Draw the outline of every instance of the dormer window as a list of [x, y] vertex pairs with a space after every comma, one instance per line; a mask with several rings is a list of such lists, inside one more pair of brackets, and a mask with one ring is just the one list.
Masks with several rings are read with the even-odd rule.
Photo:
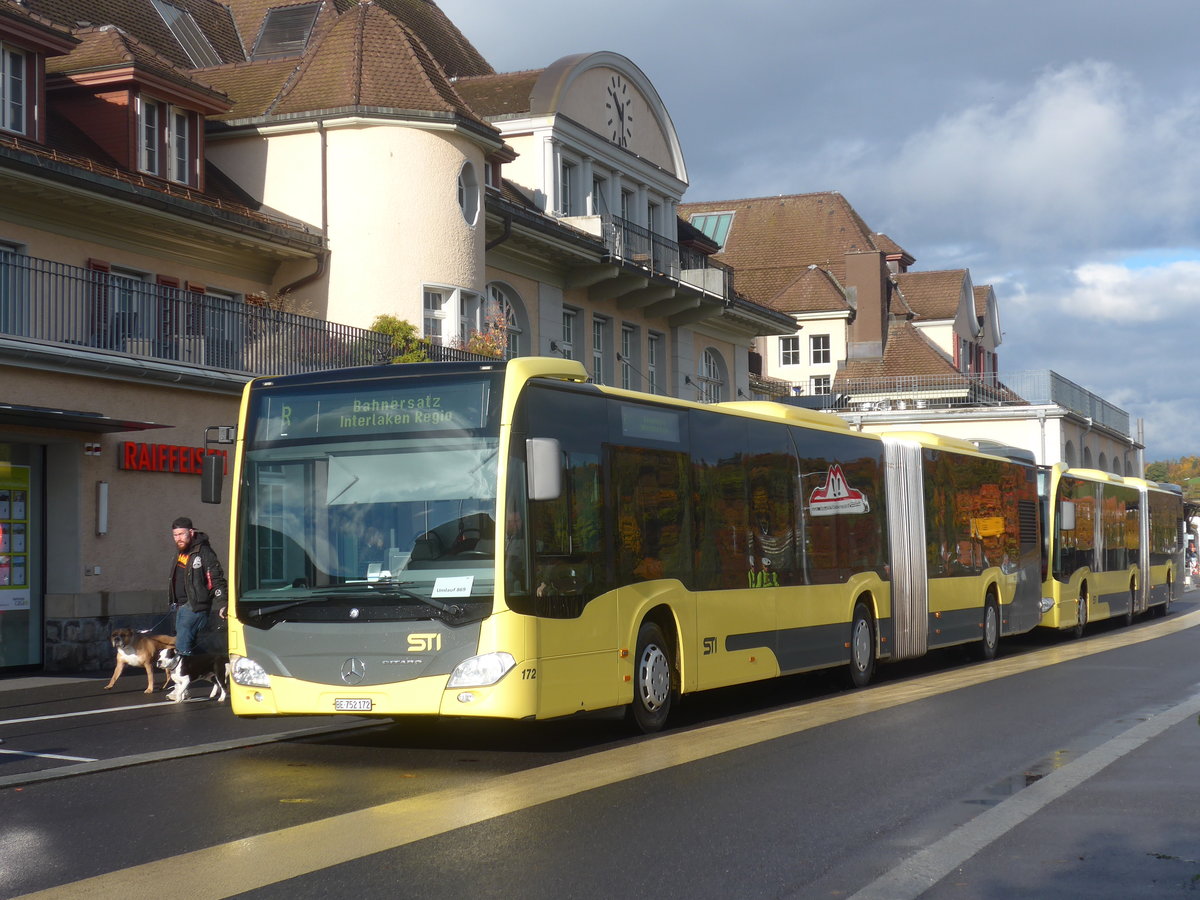
[[26, 135], [28, 129], [27, 104], [27, 53], [0, 41], [0, 130]]
[[139, 147], [138, 168], [143, 172], [186, 185], [195, 185], [195, 115], [190, 111], [152, 98], [140, 97], [139, 102], [139, 118], [138, 125]]
[[190, 13], [183, 9], [163, 0], [151, 0], [152, 4], [195, 67], [199, 68], [220, 65], [222, 60]]
[[321, 7], [321, 2], [268, 9], [250, 58], [254, 60], [303, 54], [306, 48]]

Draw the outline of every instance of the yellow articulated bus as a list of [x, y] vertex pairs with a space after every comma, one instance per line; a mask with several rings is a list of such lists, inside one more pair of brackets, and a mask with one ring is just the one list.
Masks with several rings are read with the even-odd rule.
[[1120, 616], [1126, 624], [1147, 610], [1160, 617], [1168, 613], [1183, 565], [1185, 524], [1182, 491], [1178, 486], [1119, 476], [1091, 469], [1075, 469], [1061, 463], [1040, 472], [1039, 482], [1046, 544], [1041, 626], [1082, 636], [1088, 623]]
[[233, 474], [229, 630], [233, 710], [242, 717], [334, 713], [539, 719], [623, 706], [643, 731], [660, 730], [682, 694], [815, 669], [845, 666], [856, 685], [869, 682], [877, 661], [917, 657], [932, 648], [968, 643], [983, 659], [995, 655], [1000, 638], [1038, 625], [1041, 557], [1036, 466], [982, 451], [965, 442], [922, 434], [880, 436], [858, 433], [836, 416], [765, 402], [701, 404], [591, 384], [581, 363], [557, 358], [523, 358], [509, 361], [384, 366], [255, 380], [244, 391]]

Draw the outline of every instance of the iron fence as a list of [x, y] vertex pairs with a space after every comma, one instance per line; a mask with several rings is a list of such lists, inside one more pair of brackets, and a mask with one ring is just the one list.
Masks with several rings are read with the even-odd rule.
[[[24, 255], [0, 252], [0, 334], [253, 375], [286, 374], [379, 363], [397, 354], [388, 335], [307, 316], [248, 301], [153, 283], [131, 274], [77, 267]], [[422, 348], [434, 361], [483, 359], [472, 352], [422, 342]]]
[[1127, 412], [1052, 370], [1031, 370], [1004, 375], [896, 376], [852, 379], [835, 377], [830, 394], [808, 395], [804, 384], [791, 384], [792, 401], [810, 408], [839, 412], [883, 412], [960, 407], [985, 407], [1055, 405], [1092, 419], [1095, 423], [1129, 435], [1130, 418]]

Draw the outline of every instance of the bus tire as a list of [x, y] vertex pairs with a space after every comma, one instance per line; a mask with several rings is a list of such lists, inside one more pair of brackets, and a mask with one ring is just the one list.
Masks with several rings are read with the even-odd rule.
[[1122, 624], [1126, 626], [1132, 625], [1135, 619], [1136, 589], [1134, 582], [1131, 580], [1130, 584], [1129, 599], [1129, 608], [1123, 617]]
[[998, 604], [994, 595], [989, 592], [984, 606], [980, 641], [971, 645], [971, 653], [977, 660], [986, 661], [994, 659], [998, 653], [1000, 630], [1000, 617]]
[[876, 650], [874, 621], [869, 608], [865, 602], [859, 601], [855, 607], [851, 629], [849, 674], [851, 683], [855, 688], [866, 687], [872, 680], [876, 664]]
[[1088, 621], [1088, 600], [1086, 584], [1081, 585], [1078, 601], [1077, 623], [1072, 630], [1072, 637], [1077, 639], [1083, 637]]
[[658, 624], [648, 621], [642, 624], [638, 634], [634, 676], [634, 695], [630, 710], [631, 717], [642, 733], [653, 733], [659, 731], [665, 726], [678, 688], [671, 648]]
[[1173, 602], [1173, 580], [1169, 577], [1166, 582], [1166, 597], [1164, 602], [1160, 605], [1153, 607], [1153, 613], [1154, 617], [1159, 618], [1166, 617]]

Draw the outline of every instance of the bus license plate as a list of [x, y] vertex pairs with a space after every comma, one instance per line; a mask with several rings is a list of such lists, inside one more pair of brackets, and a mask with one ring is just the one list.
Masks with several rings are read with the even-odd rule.
[[337, 698], [334, 702], [335, 711], [370, 711], [372, 708], [372, 699], [368, 698]]

